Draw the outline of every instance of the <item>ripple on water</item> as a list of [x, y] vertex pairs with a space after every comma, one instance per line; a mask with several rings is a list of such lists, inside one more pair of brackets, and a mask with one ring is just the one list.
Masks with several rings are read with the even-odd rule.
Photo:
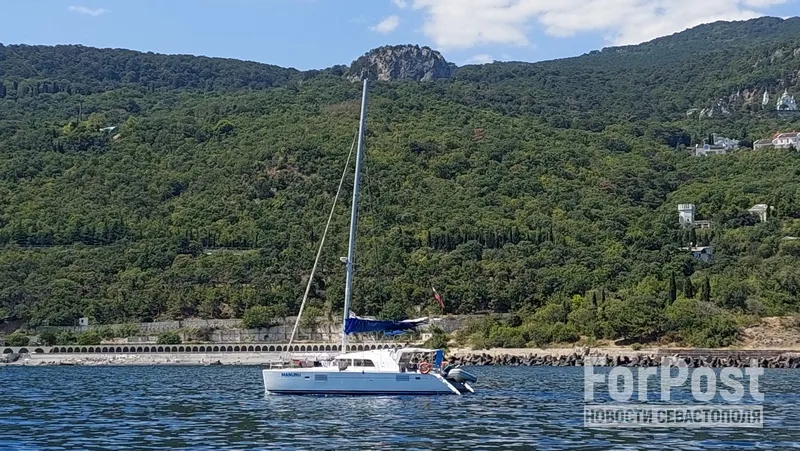
[[800, 371], [768, 370], [761, 383], [765, 399], [765, 428], [761, 430], [678, 430], [656, 431], [630, 430], [590, 430], [583, 428], [583, 370], [579, 368], [473, 368], [480, 378], [475, 395], [460, 397], [304, 397], [264, 395], [258, 367], [96, 367], [0, 368], [0, 382], [5, 400], [0, 404], [0, 449], [18, 450], [215, 449], [331, 449], [338, 448], [423, 449], [440, 448], [473, 449], [513, 448], [522, 449], [723, 449], [755, 447], [766, 449], [787, 449], [800, 442], [800, 413], [796, 407], [800, 401]]

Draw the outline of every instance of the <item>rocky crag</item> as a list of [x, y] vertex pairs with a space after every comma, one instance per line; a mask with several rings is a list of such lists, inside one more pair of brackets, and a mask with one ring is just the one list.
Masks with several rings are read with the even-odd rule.
[[425, 81], [451, 78], [455, 71], [456, 67], [453, 63], [448, 63], [440, 53], [428, 47], [421, 47], [417, 45], [403, 45], [401, 46], [384, 46], [370, 51], [352, 63], [348, 73], [348, 79], [355, 82], [368, 78], [380, 81]]

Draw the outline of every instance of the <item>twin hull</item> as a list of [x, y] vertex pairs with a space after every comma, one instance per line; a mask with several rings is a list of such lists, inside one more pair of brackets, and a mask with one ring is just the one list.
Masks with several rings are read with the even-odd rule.
[[461, 394], [447, 382], [433, 374], [408, 373], [392, 372], [317, 371], [290, 369], [266, 369], [262, 371], [265, 389], [268, 393], [277, 394], [325, 394], [358, 395], [422, 395]]

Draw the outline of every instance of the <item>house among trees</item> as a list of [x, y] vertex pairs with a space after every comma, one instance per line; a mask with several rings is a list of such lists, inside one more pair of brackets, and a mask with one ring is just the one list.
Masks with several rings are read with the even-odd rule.
[[758, 217], [760, 222], [767, 222], [768, 216], [768, 212], [772, 209], [768, 205], [764, 204], [756, 204], [747, 211]]
[[739, 148], [739, 141], [715, 134], [711, 134], [706, 142], [702, 146], [698, 145], [695, 146], [694, 155], [698, 157], [702, 156], [726, 154], [729, 150], [733, 150]]
[[773, 148], [773, 140], [771, 139], [762, 139], [755, 141], [753, 144], [753, 150], [757, 150], [765, 148]]
[[709, 229], [712, 225], [712, 221], [704, 220], [697, 220], [695, 217], [695, 204], [678, 204], [679, 220], [680, 226], [687, 227], [705, 229]]
[[800, 148], [800, 133], [796, 132], [792, 132], [790, 133], [781, 133], [776, 136], [773, 140], [773, 144], [775, 148], [782, 149], [786, 149], [792, 147], [796, 149]]
[[697, 259], [706, 263], [713, 263], [713, 246], [690, 246], [692, 247], [681, 248], [681, 250], [690, 252], [693, 258]]
[[774, 135], [772, 139], [762, 139], [758, 140], [753, 143], [753, 149], [756, 150], [766, 148], [786, 149], [791, 148], [800, 149], [800, 133], [796, 132], [790, 132], [788, 133], [779, 133]]

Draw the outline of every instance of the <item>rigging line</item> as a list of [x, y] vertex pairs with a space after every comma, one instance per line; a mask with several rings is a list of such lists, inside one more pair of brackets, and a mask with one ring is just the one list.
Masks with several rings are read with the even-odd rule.
[[349, 165], [358, 137], [358, 132], [356, 132], [356, 136], [353, 141], [343, 172], [330, 212], [328, 220], [322, 236], [314, 264], [312, 269], [301, 305], [292, 332], [287, 349], [287, 353], [291, 346], [297, 331], [299, 324], [310, 290], [313, 280], [321, 255], [322, 251], [328, 231], [333, 218], [338, 199], [340, 195], [348, 169]]

